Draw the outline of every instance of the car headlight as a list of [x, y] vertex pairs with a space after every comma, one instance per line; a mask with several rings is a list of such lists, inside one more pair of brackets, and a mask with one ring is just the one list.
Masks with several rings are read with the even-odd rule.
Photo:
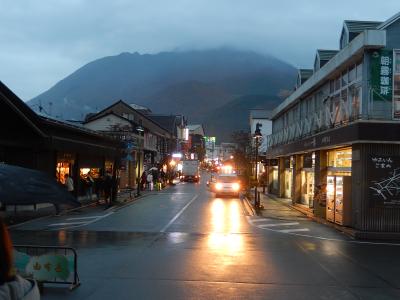
[[240, 188], [240, 184], [238, 183], [233, 183], [232, 187], [234, 191], [238, 191]]
[[217, 191], [218, 190], [221, 190], [222, 188], [222, 184], [220, 183], [216, 183], [215, 187]]

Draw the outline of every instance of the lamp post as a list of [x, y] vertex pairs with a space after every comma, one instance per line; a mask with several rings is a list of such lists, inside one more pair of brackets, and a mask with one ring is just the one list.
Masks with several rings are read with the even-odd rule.
[[257, 123], [253, 138], [255, 139], [255, 208], [257, 211], [260, 207], [260, 200], [258, 196], [258, 153], [259, 141], [262, 136], [260, 127], [262, 127], [262, 125], [261, 123]]
[[141, 135], [144, 131], [143, 127], [139, 125], [139, 126], [136, 127], [136, 131], [137, 131], [139, 135], [138, 144], [138, 163], [137, 167], [138, 169], [137, 174], [138, 172], [137, 183], [137, 197], [141, 195], [140, 193], [141, 185], [141, 178], [140, 169], [141, 151], [141, 144], [140, 137]]

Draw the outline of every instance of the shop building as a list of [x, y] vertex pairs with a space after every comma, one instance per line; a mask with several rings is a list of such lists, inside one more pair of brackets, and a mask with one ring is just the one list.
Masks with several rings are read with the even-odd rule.
[[293, 202], [317, 216], [338, 224], [356, 229], [361, 235], [400, 234], [400, 35], [400, 13], [384, 22], [356, 21], [344, 21], [340, 37], [338, 50], [318, 50], [315, 57], [312, 76], [309, 71], [299, 71], [295, 90], [272, 113], [272, 134], [268, 137], [267, 162], [269, 178], [269, 191], [281, 197], [291, 198]]
[[136, 104], [128, 104], [120, 100], [97, 113], [88, 115], [83, 124], [86, 128], [104, 133], [120, 140], [124, 146], [123, 156], [121, 160], [120, 173], [120, 186], [132, 188], [136, 187], [138, 177], [145, 170], [149, 169], [156, 164], [162, 164], [174, 149], [175, 137], [171, 132], [160, 125], [149, 116], [149, 110], [145, 110], [142, 106], [140, 110]]
[[56, 179], [61, 183], [64, 183], [66, 173], [73, 178], [76, 196], [85, 195], [85, 176], [91, 171], [93, 179], [97, 179], [107, 171], [113, 173], [119, 160], [120, 150], [120, 143], [109, 137], [73, 124], [37, 114], [32, 110], [0, 81], [0, 162], [43, 171]]

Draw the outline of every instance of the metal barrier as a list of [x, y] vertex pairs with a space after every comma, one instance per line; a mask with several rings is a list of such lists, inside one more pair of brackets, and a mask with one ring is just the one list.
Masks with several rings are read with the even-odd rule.
[[75, 249], [70, 247], [46, 246], [18, 245], [14, 245], [14, 255], [16, 272], [23, 277], [34, 279], [41, 284], [47, 283], [58, 284], [70, 284], [70, 291], [80, 285], [77, 267], [77, 253]]

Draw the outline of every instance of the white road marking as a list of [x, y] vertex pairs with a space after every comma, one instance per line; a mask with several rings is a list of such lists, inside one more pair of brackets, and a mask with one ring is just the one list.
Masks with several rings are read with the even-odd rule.
[[285, 233], [298, 232], [310, 231], [309, 230], [308, 228], [299, 228], [297, 229], [291, 229], [277, 230], [277, 231]]
[[257, 219], [251, 219], [250, 222], [254, 223], [261, 222], [265, 222], [272, 221], [272, 219], [266, 218], [259, 218]]
[[257, 225], [257, 226], [262, 228], [267, 227], [285, 226], [290, 226], [299, 225], [299, 223], [297, 222], [293, 222], [289, 223], [279, 223], [267, 224]]
[[114, 214], [114, 212], [110, 212], [106, 214], [101, 216], [97, 216], [99, 217], [85, 222], [75, 222], [75, 224], [71, 223], [66, 223], [71, 225], [73, 226], [69, 226], [67, 225], [64, 227], [58, 228], [55, 230], [60, 230], [76, 228], [89, 225], [107, 217], [113, 214]]
[[71, 220], [81, 220], [90, 219], [102, 217], [100, 214], [100, 216], [98, 215], [96, 216], [80, 217], [67, 218], [66, 220], [70, 221]]
[[49, 224], [46, 226], [61, 226], [70, 225], [83, 224], [88, 222], [85, 221], [82, 221], [78, 222], [71, 222], [57, 223]]
[[197, 194], [173, 217], [160, 231], [162, 233], [164, 233], [172, 224], [186, 209], [190, 204], [196, 200], [199, 195]]

